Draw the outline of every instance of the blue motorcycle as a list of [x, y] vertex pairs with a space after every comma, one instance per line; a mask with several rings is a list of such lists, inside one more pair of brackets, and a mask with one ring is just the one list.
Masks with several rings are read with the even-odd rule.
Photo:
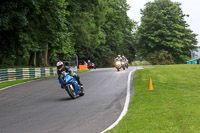
[[68, 73], [64, 72], [59, 78], [59, 83], [63, 86], [63, 90], [64, 88], [68, 93], [71, 98], [74, 99], [79, 95], [80, 96], [84, 96], [84, 92], [83, 87], [80, 86], [77, 81], [74, 77], [69, 75]]

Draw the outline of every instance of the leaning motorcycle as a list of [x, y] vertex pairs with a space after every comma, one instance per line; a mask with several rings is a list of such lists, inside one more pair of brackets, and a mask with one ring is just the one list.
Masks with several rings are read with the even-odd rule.
[[59, 78], [59, 83], [63, 86], [63, 90], [64, 88], [68, 93], [71, 98], [74, 99], [79, 95], [80, 96], [84, 96], [84, 92], [83, 87], [80, 86], [77, 81], [74, 77], [69, 75], [68, 73], [64, 72], [63, 72], [61, 76]]

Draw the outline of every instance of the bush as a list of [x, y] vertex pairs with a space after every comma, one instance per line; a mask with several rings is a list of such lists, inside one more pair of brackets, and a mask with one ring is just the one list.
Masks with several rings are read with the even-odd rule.
[[167, 52], [169, 51], [162, 50], [160, 51], [156, 51], [152, 53], [148, 54], [148, 55], [145, 59], [149, 62], [154, 65], [165, 65], [174, 64], [174, 60], [172, 55], [169, 53]]
[[132, 66], [137, 66], [146, 65], [150, 65], [152, 64], [146, 61], [134, 61], [129, 64]]

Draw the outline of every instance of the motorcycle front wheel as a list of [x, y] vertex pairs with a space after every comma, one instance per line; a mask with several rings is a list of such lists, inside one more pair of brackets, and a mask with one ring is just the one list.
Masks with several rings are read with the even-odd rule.
[[74, 99], [76, 98], [75, 87], [71, 84], [67, 84], [69, 85], [66, 85], [65, 89], [68, 93], [71, 98]]

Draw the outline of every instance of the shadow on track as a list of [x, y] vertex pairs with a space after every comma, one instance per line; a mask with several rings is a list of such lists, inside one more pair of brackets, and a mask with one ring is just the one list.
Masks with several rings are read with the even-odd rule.
[[65, 98], [61, 98], [56, 101], [64, 101], [75, 100], [69, 97]]

